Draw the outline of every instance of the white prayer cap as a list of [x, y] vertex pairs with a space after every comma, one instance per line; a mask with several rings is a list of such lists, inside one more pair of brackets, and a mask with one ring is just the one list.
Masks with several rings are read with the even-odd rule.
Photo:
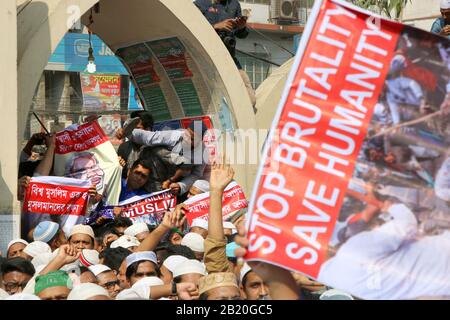
[[144, 294], [140, 292], [136, 292], [134, 289], [128, 288], [130, 289], [125, 289], [120, 292], [116, 297], [116, 300], [149, 300], [149, 295], [146, 299], [143, 295]]
[[34, 241], [42, 241], [48, 243], [57, 233], [59, 229], [59, 224], [56, 223], [51, 221], [41, 221], [36, 227], [33, 233], [33, 237]]
[[205, 180], [196, 180], [192, 186], [204, 192], [209, 192], [210, 188], [209, 182]]
[[199, 234], [190, 232], [186, 234], [183, 238], [180, 245], [184, 245], [188, 247], [192, 250], [196, 252], [204, 252], [204, 238], [200, 235]]
[[251, 271], [253, 270], [251, 268], [246, 262], [242, 267], [240, 271], [240, 283], [242, 284], [244, 277]]
[[443, 9], [450, 9], [450, 0], [441, 0], [440, 8]]
[[159, 278], [155, 276], [150, 276], [152, 277], [145, 277], [133, 284], [132, 288], [135, 289], [141, 287], [148, 287], [155, 286], [164, 285], [164, 281]]
[[134, 223], [134, 224], [126, 229], [125, 228], [124, 234], [126, 235], [135, 237], [138, 234], [144, 232], [149, 232], [149, 230], [147, 224], [143, 222], [137, 222], [139, 223]]
[[191, 229], [193, 227], [198, 227], [202, 228], [206, 230], [208, 230], [208, 221], [204, 219], [201, 218], [197, 218], [192, 221]]
[[111, 271], [112, 271], [108, 266], [101, 264], [95, 264], [97, 265], [92, 265], [87, 268], [97, 277], [100, 274], [104, 272]]
[[80, 264], [86, 267], [90, 267], [88, 266], [99, 264], [100, 260], [98, 251], [90, 249], [83, 249], [80, 255], [79, 260]]
[[52, 253], [44, 252], [46, 253], [39, 254], [34, 257], [31, 261], [31, 262], [35, 268], [35, 270], [39, 267], [43, 265], [45, 266], [50, 262], [53, 260], [53, 255]]
[[23, 252], [30, 256], [34, 258], [35, 257], [41, 254], [48, 253], [52, 254], [52, 251], [50, 247], [47, 243], [40, 241], [34, 241], [29, 244], [24, 248]]
[[9, 242], [7, 247], [7, 251], [9, 251], [10, 247], [16, 243], [21, 243], [25, 245], [26, 247], [29, 243], [28, 242], [22, 239], [15, 239]]
[[182, 275], [187, 274], [193, 273], [200, 274], [204, 276], [206, 275], [206, 270], [205, 265], [197, 260], [193, 260], [191, 259], [176, 266], [173, 272], [173, 276], [174, 278]]
[[172, 274], [176, 266], [184, 262], [188, 261], [189, 260], [185, 257], [180, 255], [172, 255], [165, 259], [164, 263], [163, 261], [163, 266], [165, 266]]
[[139, 261], [149, 261], [155, 264], [156, 265], [158, 265], [157, 261], [157, 257], [155, 253], [152, 251], [144, 251], [140, 252], [136, 252], [131, 254], [126, 257], [126, 268], [127, 268], [132, 264]]
[[4, 290], [0, 288], [0, 300], [7, 299], [5, 298], [9, 297], [9, 294]]
[[75, 234], [85, 234], [89, 236], [93, 239], [95, 238], [95, 236], [92, 227], [91, 227], [87, 225], [82, 225], [78, 224], [80, 225], [75, 225], [71, 230], [69, 234], [68, 238], [72, 237]]
[[319, 298], [319, 300], [354, 300], [354, 298], [349, 294], [345, 292], [338, 290], [334, 289], [330, 289], [321, 294], [321, 295]]
[[228, 221], [224, 221], [226, 222], [223, 222], [223, 228], [226, 229], [232, 229], [232, 234], [237, 233], [237, 230], [234, 224]]
[[11, 295], [4, 299], [5, 300], [42, 300], [37, 296], [32, 294], [26, 293], [20, 293], [12, 295]]
[[96, 284], [90, 283], [83, 283], [73, 287], [71, 291], [67, 298], [67, 300], [87, 300], [93, 297], [98, 296], [104, 296], [109, 297], [108, 291], [102, 287]]
[[133, 247], [139, 246], [140, 244], [136, 237], [128, 235], [124, 235], [119, 238], [111, 243], [110, 248], [116, 248], [121, 247], [127, 249]]

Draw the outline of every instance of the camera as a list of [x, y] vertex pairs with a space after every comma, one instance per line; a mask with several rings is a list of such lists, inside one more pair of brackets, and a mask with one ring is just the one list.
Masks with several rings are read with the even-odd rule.
[[234, 35], [234, 31], [230, 32], [224, 31], [219, 31], [218, 34], [228, 50], [234, 50], [234, 49], [236, 45], [236, 40]]

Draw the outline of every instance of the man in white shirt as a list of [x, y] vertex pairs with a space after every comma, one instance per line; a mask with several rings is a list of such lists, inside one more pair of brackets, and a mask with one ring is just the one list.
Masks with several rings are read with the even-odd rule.
[[392, 220], [372, 230], [362, 232], [349, 239], [339, 249], [336, 255], [325, 262], [322, 266], [317, 280], [332, 287], [351, 292], [355, 296], [365, 299], [415, 299], [422, 296], [450, 296], [450, 232], [446, 230], [438, 236], [428, 236], [418, 239], [417, 235], [418, 225], [416, 218], [409, 208], [402, 204], [390, 205], [387, 211], [392, 216]]

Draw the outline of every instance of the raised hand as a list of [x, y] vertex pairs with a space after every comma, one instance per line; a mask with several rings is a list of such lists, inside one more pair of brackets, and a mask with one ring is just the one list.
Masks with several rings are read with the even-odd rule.
[[64, 265], [72, 263], [76, 261], [79, 257], [81, 253], [76, 251], [78, 250], [73, 246], [68, 244], [67, 244], [60, 246], [57, 257], [59, 262], [60, 262]]
[[220, 164], [214, 163], [212, 167], [212, 169], [210, 179], [210, 190], [212, 191], [216, 191], [223, 192], [224, 190], [227, 186], [232, 180], [234, 175], [234, 171], [229, 164]]

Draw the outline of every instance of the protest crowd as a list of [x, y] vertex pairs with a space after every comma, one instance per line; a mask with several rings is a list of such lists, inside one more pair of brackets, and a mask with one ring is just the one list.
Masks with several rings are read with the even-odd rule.
[[[240, 187], [233, 179], [233, 169], [218, 158], [213, 164], [200, 163], [191, 165], [186, 156], [188, 152], [202, 147], [202, 140], [207, 131], [202, 120], [194, 120], [186, 130], [152, 131], [153, 121], [150, 112], [138, 111], [116, 134], [117, 138], [126, 140], [119, 148], [115, 156], [121, 168], [120, 180], [114, 180], [120, 184], [119, 205], [131, 200], [140, 203], [161, 192], [178, 203], [175, 207], [172, 202], [154, 215], [149, 213], [130, 218], [123, 215], [125, 206], [105, 206], [105, 196], [97, 192], [98, 187], [107, 183], [100, 166], [90, 158], [85, 159], [79, 171], [68, 173], [68, 177], [78, 176], [90, 182], [87, 186], [88, 200], [85, 215], [52, 214], [25, 212], [23, 219], [23, 238], [13, 240], [9, 243], [5, 258], [1, 259], [1, 294], [3, 299], [88, 300], [195, 299], [211, 300], [226, 299], [231, 300], [288, 299], [329, 297], [351, 299], [350, 295], [332, 290], [307, 278], [261, 262], [253, 268], [240, 260], [248, 244], [245, 238], [245, 217], [247, 202]], [[19, 198], [28, 203], [26, 194], [39, 194], [39, 187], [31, 185], [34, 180], [52, 176], [57, 141], [64, 141], [59, 134], [45, 135], [35, 134], [23, 150], [19, 186]], [[34, 144], [42, 143], [44, 139], [47, 147], [46, 155], [37, 163], [26, 160]], [[190, 209], [199, 207], [193, 199], [207, 199], [205, 214], [194, 219], [190, 215]], [[228, 210], [228, 216], [222, 212], [228, 197], [233, 200], [232, 207], [241, 209]], [[96, 117], [87, 117], [85, 125], [96, 123]], [[58, 192], [46, 190], [51, 195]], [[234, 201], [233, 195], [240, 195]]]
[[[445, 46], [435, 36], [414, 35], [415, 30], [405, 29], [399, 37], [385, 83], [376, 105], [338, 216], [325, 261], [316, 280], [267, 262], [242, 260], [251, 245], [246, 233], [248, 202], [225, 156], [209, 156], [205, 144], [211, 129], [202, 117], [190, 120], [182, 130], [156, 130], [152, 115], [149, 111], [135, 111], [114, 136], [123, 142], [116, 151], [98, 124], [98, 116], [92, 115], [58, 133], [33, 135], [21, 153], [18, 196], [22, 203], [21, 238], [12, 240], [0, 260], [0, 299], [27, 300], [265, 300], [273, 299], [352, 300], [356, 298], [383, 299], [414, 299], [430, 296], [449, 297], [449, 283], [435, 283], [434, 279], [448, 279], [449, 251], [437, 255], [423, 248], [450, 248], [450, 155], [448, 149], [450, 141], [450, 45]], [[450, 1], [442, 1], [441, 9], [443, 17], [433, 25], [433, 32], [450, 37], [445, 20], [449, 17]], [[37, 145], [46, 145], [43, 157], [37, 162], [33, 150]], [[372, 287], [368, 286], [367, 273], [376, 274], [377, 278]], [[367, 265], [376, 268], [368, 272]]]

